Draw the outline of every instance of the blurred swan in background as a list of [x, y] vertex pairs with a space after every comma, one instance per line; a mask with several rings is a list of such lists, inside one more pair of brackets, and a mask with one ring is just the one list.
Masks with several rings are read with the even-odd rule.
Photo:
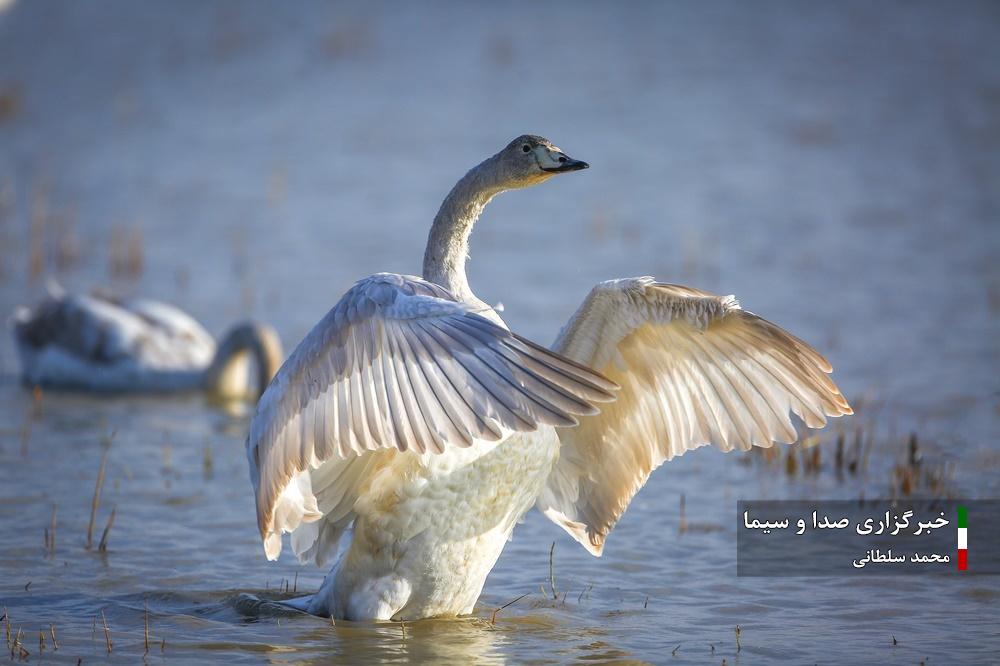
[[268, 559], [279, 557], [283, 533], [290, 532], [294, 553], [322, 565], [337, 552], [339, 540], [351, 524], [350, 541], [316, 595], [287, 602], [303, 611], [353, 620], [403, 620], [470, 613], [517, 520], [533, 505], [598, 557], [610, 532], [653, 469], [674, 456], [710, 443], [725, 451], [796, 441], [791, 411], [809, 427], [823, 427], [827, 417], [853, 413], [828, 373], [831, 365], [805, 342], [740, 307], [735, 299], [641, 277], [604, 282], [595, 287], [548, 350], [511, 332], [495, 311], [471, 292], [465, 270], [471, 229], [488, 202], [499, 193], [540, 183], [557, 174], [588, 168], [541, 137], [525, 135], [467, 173], [444, 200], [430, 231], [421, 278], [380, 272], [356, 283], [291, 354], [259, 401], [246, 444], [260, 530]]
[[[151, 300], [119, 300], [99, 295], [68, 294], [57, 287], [50, 287], [50, 295], [33, 308], [19, 307], [12, 317], [14, 337], [21, 365], [21, 379], [26, 385], [79, 390], [117, 392], [166, 392], [204, 390], [219, 398], [257, 400], [284, 358], [278, 334], [270, 326], [249, 322], [236, 325], [225, 335], [219, 345], [198, 322], [174, 306]], [[251, 359], [256, 375], [251, 378]]]

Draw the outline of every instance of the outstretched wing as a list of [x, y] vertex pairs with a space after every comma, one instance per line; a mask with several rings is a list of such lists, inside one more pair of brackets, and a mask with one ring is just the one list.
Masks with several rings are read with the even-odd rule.
[[602, 408], [599, 414], [582, 418], [579, 427], [559, 431], [562, 446], [560, 458], [538, 501], [539, 508], [595, 555], [600, 554], [606, 537], [653, 470], [670, 458], [710, 443], [725, 451], [771, 446], [774, 441], [792, 443], [797, 436], [788, 412], [795, 412], [811, 429], [826, 425], [826, 417], [852, 414], [852, 410], [828, 375], [832, 366], [809, 345], [770, 322], [743, 310], [732, 296], [721, 297], [686, 287], [657, 283], [650, 277], [609, 281], [596, 286], [559, 336], [553, 350], [596, 369], [622, 386], [617, 401]]
[[329, 521], [302, 531], [307, 538], [292, 541], [299, 553], [330, 549], [350, 519], [354, 502], [378, 450], [442, 453], [450, 446], [467, 447], [477, 440], [496, 441], [512, 431], [530, 431], [542, 425], [576, 426], [577, 416], [595, 414], [594, 402], [613, 400], [614, 384], [593, 371], [526, 340], [477, 313], [474, 306], [457, 301], [447, 290], [419, 278], [379, 273], [357, 283], [317, 325], [285, 362], [260, 400], [251, 425], [247, 446], [260, 530], [269, 559], [278, 557], [282, 534], [328, 515]]

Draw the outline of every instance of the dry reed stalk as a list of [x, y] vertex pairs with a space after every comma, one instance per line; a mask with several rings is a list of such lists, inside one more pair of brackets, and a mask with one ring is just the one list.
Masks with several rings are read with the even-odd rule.
[[214, 465], [213, 454], [211, 444], [210, 442], [206, 442], [203, 455], [203, 476], [206, 480], [211, 479], [213, 475]]
[[867, 475], [870, 457], [876, 441], [875, 437], [876, 431], [876, 427], [873, 418], [868, 431], [861, 457], [861, 471]]
[[854, 441], [852, 449], [852, 457], [848, 462], [847, 467], [851, 475], [856, 475], [859, 470], [859, 465], [862, 453], [863, 446], [864, 432], [863, 427], [859, 425], [856, 428]]
[[133, 226], [126, 229], [119, 225], [112, 229], [109, 241], [109, 271], [113, 278], [122, 278], [128, 280], [136, 280], [142, 275], [144, 262], [143, 235], [141, 227]]
[[113, 644], [111, 636], [109, 627], [107, 623], [106, 617], [102, 609], [101, 615], [106, 641], [106, 645], [108, 654], [111, 654], [113, 649]]
[[33, 424], [38, 419], [41, 414], [41, 409], [42, 391], [38, 386], [32, 387], [32, 403], [30, 408], [28, 409], [22, 422], [20, 442], [21, 446], [20, 451], [22, 457], [27, 459]]
[[100, 501], [100, 497], [105, 475], [108, 452], [107, 447], [102, 454], [99, 470], [92, 499], [90, 518], [87, 531], [87, 536], [86, 547], [88, 550], [92, 548], [92, 536], [97, 513]]
[[55, 549], [55, 544], [57, 521], [57, 505], [53, 503], [48, 536], [49, 554], [54, 557]]
[[116, 515], [116, 506], [114, 506], [109, 516], [108, 521], [102, 535], [98, 549], [101, 552], [107, 552], [107, 542], [110, 530], [114, 522]]
[[48, 186], [44, 183], [36, 186], [32, 199], [32, 207], [29, 220], [28, 283], [32, 284], [43, 274], [45, 263], [45, 229], [48, 216]]
[[21, 640], [23, 633], [22, 629], [19, 627], [14, 640], [14, 644], [12, 650], [12, 659], [14, 658], [15, 654], [22, 660], [26, 659], [30, 654], [24, 647]]
[[62, 213], [55, 217], [55, 240], [54, 257], [57, 270], [66, 271], [70, 269], [77, 263], [81, 256], [81, 245], [75, 232], [74, 224], [76, 217], [75, 207], [70, 206], [60, 212]]
[[555, 542], [553, 542], [549, 554], [549, 579], [551, 591], [554, 599], [558, 601], [558, 593], [555, 585], [554, 576], [554, 554]]
[[787, 453], [786, 460], [786, 473], [790, 476], [796, 476], [798, 469], [798, 462], [796, 457], [795, 457], [793, 449], [790, 448]]
[[102, 454], [98, 475], [92, 500], [91, 512], [87, 534], [86, 549], [91, 549], [94, 524], [96, 519], [96, 514], [99, 507], [101, 490], [102, 490], [110, 447], [117, 433], [117, 429], [114, 429], [106, 439], [102, 442], [104, 450]]
[[678, 533], [684, 533], [688, 530], [688, 525], [686, 517], [686, 501], [684, 493], [680, 494], [680, 514], [678, 526]]
[[518, 601], [529, 595], [525, 593], [511, 601], [496, 609], [492, 613], [491, 620], [491, 624], [495, 626], [496, 617], [499, 612], [509, 607]]

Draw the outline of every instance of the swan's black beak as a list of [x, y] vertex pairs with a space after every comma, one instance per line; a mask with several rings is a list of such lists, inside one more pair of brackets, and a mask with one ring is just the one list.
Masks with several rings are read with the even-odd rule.
[[550, 173], [561, 173], [580, 170], [589, 168], [589, 164], [583, 161], [573, 159], [560, 152], [557, 157], [558, 162], [558, 166], [548, 167], [542, 167], [543, 170]]

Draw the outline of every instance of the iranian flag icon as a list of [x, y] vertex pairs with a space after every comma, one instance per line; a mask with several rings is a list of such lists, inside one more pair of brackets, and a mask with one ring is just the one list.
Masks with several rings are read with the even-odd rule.
[[967, 510], [965, 506], [958, 505], [957, 509], [958, 517], [958, 536], [957, 567], [959, 571], [966, 571], [968, 567], [968, 560], [967, 562], [968, 551]]

